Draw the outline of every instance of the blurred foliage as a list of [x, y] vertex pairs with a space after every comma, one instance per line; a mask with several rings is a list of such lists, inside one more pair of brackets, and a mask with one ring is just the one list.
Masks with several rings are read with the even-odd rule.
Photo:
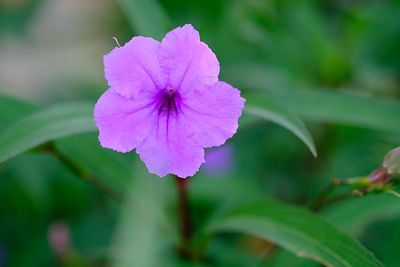
[[[83, 116], [90, 116], [90, 107], [107, 85], [100, 74], [81, 73], [74, 80], [74, 70], [48, 81], [53, 87], [38, 97], [26, 96], [24, 101], [5, 96], [0, 98], [0, 136], [6, 136], [10, 126], [17, 122], [17, 132], [25, 137], [25, 146], [0, 166], [0, 266], [75, 266], [319, 266], [314, 261], [301, 259], [275, 245], [286, 245], [277, 239], [257, 238], [238, 233], [219, 233], [210, 240], [204, 235], [206, 227], [223, 213], [247, 202], [268, 198], [293, 204], [304, 209], [332, 179], [365, 176], [380, 166], [385, 153], [399, 145], [400, 119], [400, 2], [395, 0], [322, 1], [300, 0], [190, 0], [123, 0], [110, 3], [106, 1], [88, 1], [94, 7], [104, 6], [106, 12], [96, 9], [96, 16], [101, 19], [112, 14], [111, 24], [97, 23], [92, 36], [103, 35], [108, 37], [105, 50], [98, 54], [93, 64], [101, 70], [101, 57], [114, 46], [111, 36], [118, 36], [121, 43], [136, 35], [149, 35], [160, 39], [170, 28], [191, 22], [220, 59], [221, 78], [241, 89], [249, 104], [271, 112], [269, 102], [280, 107], [278, 114], [293, 124], [284, 124], [279, 116], [264, 118], [284, 125], [309, 145], [314, 141], [319, 157], [314, 158], [303, 143], [290, 131], [246, 114], [237, 135], [229, 143], [233, 149], [232, 166], [229, 172], [215, 176], [202, 169], [190, 182], [190, 194], [195, 232], [195, 245], [202, 255], [196, 263], [179, 260], [175, 252], [178, 241], [176, 230], [178, 226], [175, 190], [170, 177], [163, 179], [147, 174], [134, 152], [123, 155], [100, 148], [93, 132], [68, 137], [64, 129], [73, 133], [92, 131], [94, 127], [86, 119], [80, 124], [64, 124], [64, 117], [53, 116], [43, 104], [55, 106], [67, 100], [87, 100], [90, 104]], [[335, 203], [321, 210], [317, 216], [341, 231], [357, 239], [386, 266], [398, 266], [400, 256], [397, 252], [400, 209], [398, 199], [391, 195], [379, 194]], [[58, 4], [62, 7], [67, 3], [75, 7], [64, 12], [77, 12], [84, 1], [1, 0], [0, 5], [0, 61], [4, 52], [2, 45], [11, 43], [19, 49], [22, 42], [26, 47], [36, 47], [35, 38], [31, 38], [39, 19], [46, 14], [46, 8]], [[61, 222], [68, 226], [70, 245], [60, 253], [51, 241], [51, 226]], [[104, 186], [127, 198], [125, 205], [111, 199], [106, 192], [93, 186], [93, 177]], [[38, 113], [52, 118], [54, 128], [36, 121]], [[14, 93], [14, 88], [7, 88], [8, 83], [0, 81], [0, 86], [5, 95]], [[6, 151], [11, 139], [0, 139], [0, 151]], [[45, 150], [45, 142], [56, 138], [51, 144], [55, 154]], [[30, 139], [30, 134], [39, 132], [39, 139]], [[76, 117], [67, 117], [74, 123]], [[312, 223], [325, 223], [316, 219]]]

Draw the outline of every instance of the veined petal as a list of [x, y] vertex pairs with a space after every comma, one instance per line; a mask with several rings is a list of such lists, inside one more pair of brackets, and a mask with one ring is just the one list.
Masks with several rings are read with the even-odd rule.
[[205, 147], [209, 147], [222, 145], [226, 140], [230, 138], [236, 133], [238, 126], [238, 120], [242, 113], [245, 100], [240, 95], [240, 91], [237, 89], [224, 82], [217, 82], [210, 88], [200, 91], [196, 90], [194, 91], [184, 99], [182, 99], [181, 112], [184, 119], [195, 131], [195, 136], [191, 139], [195, 139], [198, 143]]
[[127, 43], [124, 46], [115, 48], [108, 54], [104, 56], [105, 76], [111, 88], [121, 95], [130, 98], [134, 98], [142, 91], [152, 91], [165, 86], [166, 77], [161, 70], [158, 58], [158, 54], [160, 46], [159, 42], [151, 38], [145, 37], [134, 37]]
[[144, 138], [148, 136], [153, 126], [156, 122], [156, 116], [153, 108], [154, 104], [152, 98], [143, 96], [141, 93], [140, 98], [134, 99], [126, 98], [120, 95], [112, 89], [108, 89], [100, 98], [96, 104], [94, 111], [94, 118], [99, 131], [99, 139], [101, 146], [125, 153], [130, 151], [137, 147], [142, 142]]
[[200, 41], [199, 33], [190, 25], [185, 25], [185, 26], [177, 28], [168, 33], [162, 41], [159, 55], [160, 63], [165, 74], [169, 77], [167, 82], [168, 86], [179, 91], [182, 95], [194, 89], [200, 90], [209, 86], [217, 82], [219, 73], [219, 63], [215, 55], [207, 45]]
[[152, 130], [148, 137], [137, 147], [137, 152], [145, 163], [149, 171], [150, 172], [162, 177], [168, 174], [174, 174], [182, 178], [192, 176], [198, 171], [200, 166], [204, 161], [204, 149], [191, 141], [191, 137], [193, 136], [193, 130], [189, 126], [184, 124], [176, 114], [160, 113], [158, 120], [158, 125], [152, 128]]

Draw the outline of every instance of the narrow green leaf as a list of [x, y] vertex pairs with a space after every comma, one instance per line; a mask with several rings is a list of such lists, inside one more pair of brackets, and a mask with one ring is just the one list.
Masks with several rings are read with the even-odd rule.
[[338, 203], [329, 207], [320, 214], [327, 221], [331, 223], [344, 232], [348, 233], [349, 235], [356, 236], [360, 235], [370, 223], [380, 220], [383, 220], [396, 217], [396, 216], [400, 215], [400, 200], [394, 196], [387, 194], [381, 194], [377, 195], [371, 195]]
[[160, 4], [155, 0], [118, 0], [123, 10], [126, 14], [131, 27], [134, 29], [137, 34], [146, 36], [150, 36], [155, 38], [160, 39], [164, 36], [167, 31], [171, 29], [171, 24], [170, 20]]
[[57, 152], [62, 154], [71, 160], [75, 165], [91, 174], [98, 180], [122, 194], [132, 179], [133, 175], [133, 156], [128, 154], [115, 153], [115, 152], [104, 148], [100, 146], [97, 136], [94, 132], [89, 134], [85, 134], [70, 136], [66, 138], [59, 139], [54, 141]]
[[252, 235], [269, 240], [277, 244], [301, 257], [313, 259], [327, 266], [332, 266], [339, 267], [344, 266], [348, 267], [353, 266], [383, 266], [372, 254], [358, 243], [348, 236], [340, 232], [329, 224], [324, 222], [318, 217], [303, 209], [278, 202], [270, 200], [264, 200], [232, 210], [214, 219], [206, 229], [207, 233], [213, 234], [221, 232], [228, 232], [230, 231], [244, 233]]
[[372, 97], [364, 96], [337, 91], [317, 90], [300, 90], [295, 92], [285, 93], [276, 93], [273, 97], [280, 103], [284, 103], [303, 118], [318, 122], [322, 122], [347, 125], [368, 128], [372, 129], [389, 131], [400, 132], [400, 103], [395, 101], [383, 100]]
[[[378, 194], [374, 195], [368, 195], [361, 198], [352, 199], [334, 204], [323, 210], [320, 215], [324, 220], [330, 223], [340, 230], [355, 238], [361, 235], [364, 231], [371, 223], [381, 221], [397, 218], [400, 214], [400, 200], [392, 195], [386, 194]], [[272, 266], [275, 267], [284, 267], [288, 266], [299, 267], [316, 267], [320, 265], [316, 264], [313, 264], [304, 259], [296, 258], [290, 253], [286, 251], [283, 251], [277, 254]]]
[[232, 66], [225, 69], [225, 77], [239, 88], [249, 90], [246, 95], [246, 98], [250, 99], [247, 103], [251, 104], [251, 99], [257, 99], [259, 101], [272, 100], [290, 110], [298, 115], [303, 119], [317, 122], [339, 124], [354, 126], [400, 133], [400, 103], [395, 101], [380, 99], [373, 96], [360, 95], [348, 92], [316, 88], [307, 90], [299, 88], [287, 90], [288, 85], [283, 85], [284, 89], [272, 87], [267, 78], [271, 70], [262, 66], [253, 64], [248, 64], [243, 66]]
[[[264, 267], [266, 266], [271, 267], [289, 267], [287, 266], [294, 267], [321, 267], [321, 265], [317, 262], [313, 261], [309, 259], [303, 258], [298, 257], [292, 253], [286, 250], [283, 249], [276, 252], [273, 256], [271, 260], [272, 261], [268, 261], [268, 265], [261, 265]], [[258, 265], [253, 267], [262, 267]]]
[[2, 129], [6, 126], [11, 125], [9, 124], [13, 123], [22, 116], [23, 116], [32, 112], [36, 109], [34, 105], [28, 102], [26, 102], [6, 96], [0, 96], [0, 105], [1, 109], [0, 118], [0, 129]]
[[297, 114], [304, 119], [317, 122], [338, 124], [347, 125], [386, 131], [400, 132], [400, 102], [385, 100], [375, 98], [337, 91], [317, 90], [312, 90], [284, 91], [278, 92], [277, 91], [251, 92], [247, 98], [257, 98], [260, 102], [270, 98], [282, 105], [289, 107], [291, 111]]
[[68, 104], [63, 104], [45, 109], [34, 113], [18, 121], [2, 132], [0, 134], [0, 163], [28, 150], [51, 140], [75, 134], [96, 131], [93, 119], [92, 112], [93, 108], [91, 104], [83, 103], [70, 103]]
[[[284, 109], [284, 108], [277, 105], [271, 101], [265, 99], [262, 101], [258, 101], [256, 106], [251, 104], [246, 106], [245, 110], [248, 114], [256, 116], [273, 122], [284, 127], [290, 131], [303, 141], [307, 146], [311, 152], [316, 158], [317, 152], [315, 146], [312, 136], [300, 118]], [[251, 101], [254, 103], [255, 101]]]
[[134, 179], [128, 187], [126, 200], [127, 208], [123, 210], [115, 233], [113, 245], [113, 261], [111, 266], [115, 267], [136, 266], [176, 266], [176, 264], [166, 264], [169, 260], [168, 253], [171, 252], [167, 249], [173, 245], [172, 243], [176, 236], [175, 230], [166, 217], [166, 205], [169, 199], [170, 180], [167, 179], [162, 181], [148, 173], [143, 163], [137, 160], [134, 166]]

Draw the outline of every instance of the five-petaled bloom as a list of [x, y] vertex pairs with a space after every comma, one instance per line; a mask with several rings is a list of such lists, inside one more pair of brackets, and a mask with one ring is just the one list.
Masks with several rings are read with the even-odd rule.
[[194, 175], [204, 161], [204, 148], [222, 145], [227, 139], [232, 137], [238, 127], [238, 120], [241, 115], [245, 100], [240, 97], [240, 91], [226, 83], [218, 81], [219, 63], [215, 55], [206, 44], [200, 41], [200, 35], [190, 24], [174, 29], [165, 36], [161, 43], [149, 37], [135, 37], [125, 45], [114, 49], [104, 57], [105, 75], [110, 87], [99, 99], [94, 110], [94, 118], [99, 131], [99, 141], [102, 146], [121, 152], [128, 152], [135, 149], [145, 163], [149, 171], [162, 177], [170, 173], [182, 178]]

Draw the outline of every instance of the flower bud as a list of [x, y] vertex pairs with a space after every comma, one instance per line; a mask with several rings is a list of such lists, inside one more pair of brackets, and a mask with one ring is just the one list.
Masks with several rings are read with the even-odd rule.
[[383, 166], [383, 167], [388, 170], [386, 171], [390, 174], [400, 173], [400, 147], [398, 147], [394, 149], [387, 153], [384, 159]]
[[68, 226], [63, 222], [56, 222], [49, 226], [49, 228], [48, 237], [50, 246], [53, 250], [58, 256], [62, 257], [69, 253], [70, 249], [71, 249], [70, 240], [70, 232]]
[[369, 180], [368, 178], [369, 183], [379, 186], [382, 186], [388, 183], [390, 180], [392, 176], [388, 172], [386, 168], [382, 167], [369, 174]]

